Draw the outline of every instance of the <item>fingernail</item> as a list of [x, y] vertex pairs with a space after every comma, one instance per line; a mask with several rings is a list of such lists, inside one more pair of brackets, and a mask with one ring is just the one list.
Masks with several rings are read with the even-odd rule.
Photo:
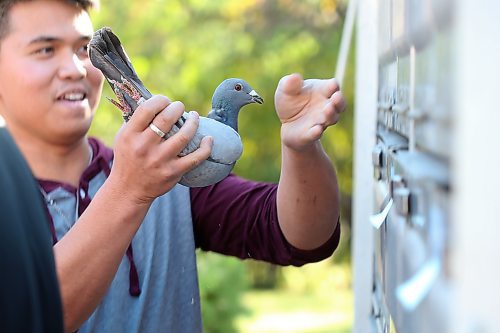
[[171, 108], [177, 107], [182, 108], [184, 108], [184, 104], [180, 101], [174, 101], [170, 103], [168, 107]]
[[199, 116], [199, 114], [195, 111], [190, 111], [189, 113], [189, 117], [194, 118], [198, 118]]

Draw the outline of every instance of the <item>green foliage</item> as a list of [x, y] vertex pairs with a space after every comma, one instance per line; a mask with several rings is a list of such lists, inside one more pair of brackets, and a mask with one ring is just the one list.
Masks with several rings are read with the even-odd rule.
[[241, 333], [303, 333], [352, 332], [353, 308], [353, 294], [350, 286], [351, 272], [349, 265], [335, 264], [330, 260], [319, 263], [307, 265], [301, 268], [285, 267], [282, 275], [287, 278], [283, 281], [283, 288], [276, 290], [250, 290], [246, 292], [243, 301], [246, 306], [250, 311], [238, 317], [236, 321]]
[[[304, 292], [317, 292], [322, 289], [325, 289], [320, 292], [328, 292], [324, 287], [325, 283], [333, 279], [338, 282], [339, 278], [338, 274], [332, 275], [337, 266], [347, 266], [350, 262], [350, 229], [348, 224], [343, 223], [340, 244], [332, 257], [317, 263], [308, 264], [302, 267], [283, 267], [263, 262], [248, 260], [246, 264], [248, 272], [247, 276], [248, 282], [252, 289], [264, 290], [269, 289], [283, 289]], [[348, 279], [341, 279], [344, 283]]]
[[284, 267], [282, 273], [283, 277], [281, 281], [282, 287], [283, 289], [297, 293], [310, 294], [314, 293], [321, 294], [328, 294], [334, 292], [334, 290], [350, 288], [351, 274], [350, 270], [344, 268], [348, 265], [343, 264], [343, 265], [335, 263], [333, 259], [325, 260], [317, 263], [309, 264], [299, 268], [295, 267]]
[[277, 287], [281, 276], [281, 267], [264, 262], [250, 260], [246, 262], [248, 270], [248, 280], [253, 289], [273, 289]]
[[212, 253], [200, 253], [198, 255], [198, 267], [200, 283], [200, 291], [204, 330], [207, 333], [228, 333], [235, 332], [234, 319], [243, 313], [245, 309], [242, 304], [242, 296], [247, 287], [245, 266], [237, 259]]

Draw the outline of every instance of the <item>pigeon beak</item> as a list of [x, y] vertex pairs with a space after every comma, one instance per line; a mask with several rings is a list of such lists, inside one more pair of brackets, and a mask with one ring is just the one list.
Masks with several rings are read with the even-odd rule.
[[263, 104], [263, 98], [256, 93], [255, 90], [253, 90], [248, 94], [252, 97], [251, 102], [261, 104]]

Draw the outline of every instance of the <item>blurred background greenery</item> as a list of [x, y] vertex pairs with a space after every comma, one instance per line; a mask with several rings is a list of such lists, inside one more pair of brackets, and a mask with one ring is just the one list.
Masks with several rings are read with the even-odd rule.
[[[121, 0], [102, 1], [100, 10], [93, 13], [95, 29], [108, 25], [120, 38], [140, 77], [151, 92], [167, 95], [173, 100], [182, 100], [188, 110], [196, 110], [205, 116], [210, 109], [212, 93], [219, 83], [227, 77], [242, 77], [264, 98], [264, 105], [251, 105], [244, 108], [239, 117], [239, 127], [245, 150], [234, 170], [238, 175], [255, 180], [276, 182], [279, 178], [280, 162], [279, 122], [274, 110], [274, 92], [280, 77], [293, 72], [299, 72], [306, 78], [328, 78], [334, 76], [346, 7], [344, 0], [248, 0], [242, 1], [220, 0], [156, 0], [125, 2]], [[206, 333], [350, 332], [352, 316], [352, 297], [350, 285], [350, 242], [353, 103], [353, 61], [350, 59], [342, 88], [348, 102], [348, 108], [337, 125], [329, 129], [322, 138], [322, 142], [337, 169], [342, 195], [342, 240], [339, 248], [333, 257], [320, 263], [307, 265], [301, 268], [281, 267], [250, 261], [242, 261], [210, 253], [198, 253], [203, 318]], [[106, 84], [102, 101], [90, 133], [111, 145], [122, 122], [121, 113], [104, 98], [115, 96]]]

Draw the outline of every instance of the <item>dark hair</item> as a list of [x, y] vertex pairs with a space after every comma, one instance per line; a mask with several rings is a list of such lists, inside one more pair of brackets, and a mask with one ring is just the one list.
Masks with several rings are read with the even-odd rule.
[[[12, 6], [18, 3], [33, 1], [35, 0], [0, 0], [0, 41], [5, 37], [9, 30], [9, 13]], [[98, 8], [99, 4], [99, 0], [60, 0], [72, 5], [76, 7], [82, 8], [83, 10], [88, 11], [94, 8]]]

